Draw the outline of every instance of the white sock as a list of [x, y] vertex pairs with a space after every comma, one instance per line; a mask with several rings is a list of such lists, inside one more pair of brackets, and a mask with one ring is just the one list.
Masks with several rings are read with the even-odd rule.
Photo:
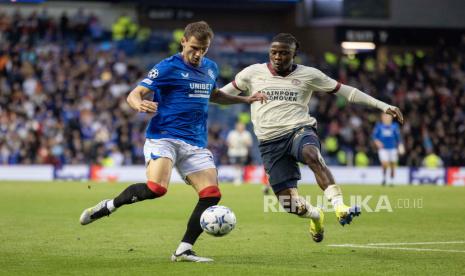
[[117, 209], [116, 208], [114, 205], [114, 201], [113, 199], [109, 201], [107, 201], [106, 205], [107, 209], [111, 212], [113, 212]]
[[318, 219], [320, 218], [320, 214], [318, 208], [315, 207], [308, 204], [307, 207], [307, 212], [303, 215], [299, 217], [305, 218]]
[[300, 203], [300, 204], [305, 205], [306, 213], [299, 215], [299, 217], [304, 218], [319, 219], [320, 217], [319, 209], [313, 206], [309, 203], [302, 197], [299, 197]]
[[184, 252], [184, 251], [192, 249], [192, 246], [194, 245], [185, 242], [181, 242], [176, 250], [175, 254], [178, 255]]
[[324, 194], [327, 199], [331, 202], [334, 208], [336, 208], [339, 206], [344, 205], [342, 191], [339, 186], [338, 186], [334, 184], [333, 185], [329, 185], [324, 191]]

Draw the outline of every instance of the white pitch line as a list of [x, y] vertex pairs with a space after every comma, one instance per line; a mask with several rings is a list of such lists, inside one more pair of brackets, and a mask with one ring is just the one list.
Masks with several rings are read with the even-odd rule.
[[424, 251], [443, 252], [464, 253], [465, 253], [465, 250], [453, 250], [439, 249], [419, 248], [398, 247], [392, 247], [374, 246], [366, 245], [346, 244], [332, 244], [334, 245], [329, 245], [327, 246], [334, 247], [339, 247], [358, 248], [379, 249], [397, 250], [416, 251]]
[[439, 241], [437, 242], [415, 242], [397, 243], [369, 243], [365, 245], [383, 246], [400, 245], [425, 245], [444, 244], [464, 244], [465, 242], [465, 241]]

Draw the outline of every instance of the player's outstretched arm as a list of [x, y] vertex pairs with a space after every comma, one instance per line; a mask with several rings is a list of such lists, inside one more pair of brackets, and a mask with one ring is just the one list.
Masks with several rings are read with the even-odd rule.
[[143, 86], [138, 86], [132, 90], [129, 94], [127, 98], [127, 101], [130, 106], [130, 107], [139, 112], [149, 113], [153, 113], [157, 112], [158, 103], [144, 99], [147, 95], [151, 93], [151, 90]]
[[237, 96], [229, 94], [226, 93], [220, 90], [216, 89], [212, 93], [210, 97], [210, 101], [216, 103], [225, 105], [243, 103], [250, 104], [256, 101], [260, 101], [262, 103], [266, 102], [268, 99], [266, 95], [262, 93], [258, 92], [257, 92], [250, 96]]
[[399, 123], [403, 124], [404, 119], [402, 114], [399, 108], [394, 106], [389, 105], [366, 94], [356, 88], [346, 85], [341, 85], [338, 91], [338, 95], [339, 94], [346, 98], [349, 102], [354, 103], [361, 104], [377, 108], [390, 115], [394, 117]]

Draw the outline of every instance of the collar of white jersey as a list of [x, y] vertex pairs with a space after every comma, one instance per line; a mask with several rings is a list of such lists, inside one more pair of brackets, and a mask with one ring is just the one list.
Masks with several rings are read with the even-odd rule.
[[292, 64], [291, 69], [287, 75], [283, 76], [279, 75], [273, 67], [269, 61], [266, 65], [271, 74], [274, 76], [286, 77], [292, 74], [298, 67], [298, 65], [296, 64]]

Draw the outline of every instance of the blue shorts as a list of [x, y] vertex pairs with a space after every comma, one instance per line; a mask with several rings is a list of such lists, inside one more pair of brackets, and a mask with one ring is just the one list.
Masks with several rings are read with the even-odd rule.
[[263, 161], [266, 173], [268, 174], [271, 187], [275, 193], [288, 188], [297, 188], [297, 181], [301, 179], [301, 175], [298, 162], [305, 163], [303, 159], [302, 152], [304, 146], [309, 145], [315, 146], [321, 150], [321, 144], [316, 132], [315, 128], [308, 126], [304, 127], [298, 128], [285, 135], [275, 139], [267, 141], [260, 141], [259, 147]]

